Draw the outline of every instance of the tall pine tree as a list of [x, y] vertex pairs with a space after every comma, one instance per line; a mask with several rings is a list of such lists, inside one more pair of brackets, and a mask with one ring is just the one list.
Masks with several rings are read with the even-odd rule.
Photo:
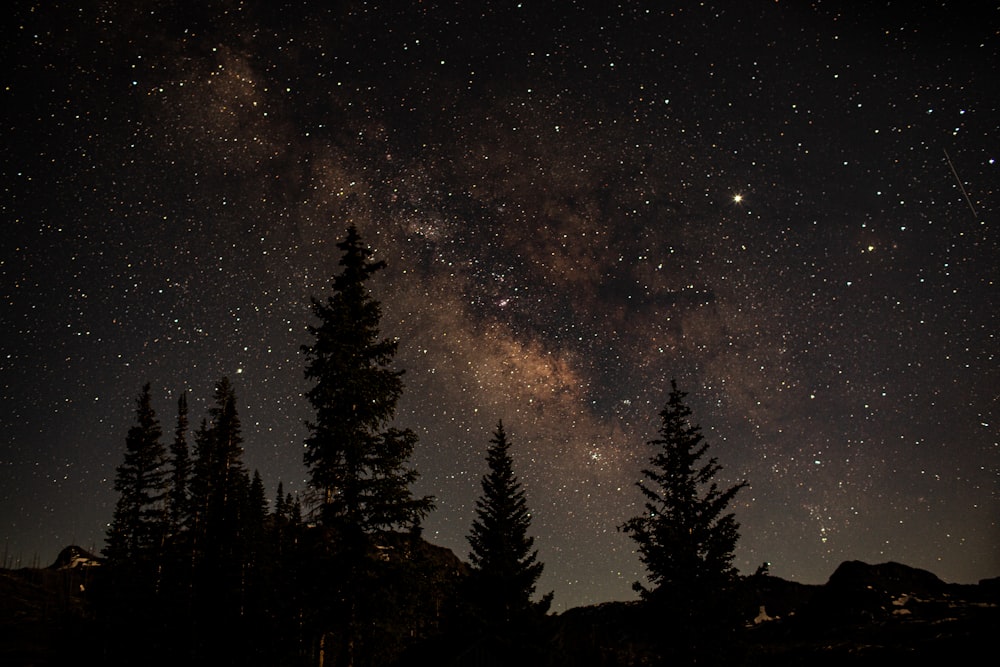
[[368, 280], [386, 264], [370, 260], [372, 252], [362, 241], [353, 225], [339, 244], [342, 271], [333, 278], [333, 293], [324, 300], [313, 299], [312, 308], [319, 324], [308, 327], [314, 342], [301, 346], [307, 360], [305, 378], [314, 383], [306, 395], [315, 411], [315, 421], [309, 421], [304, 458], [309, 472], [309, 485], [317, 495], [319, 523], [332, 538], [319, 543], [317, 570], [330, 576], [315, 585], [316, 633], [321, 655], [332, 654], [338, 664], [350, 666], [374, 659], [392, 638], [383, 621], [391, 616], [391, 563], [382, 560], [378, 547], [379, 532], [408, 527], [413, 531], [434, 505], [431, 497], [415, 498], [410, 488], [419, 475], [407, 464], [418, 436], [411, 430], [391, 426], [403, 388], [402, 371], [391, 368], [398, 342], [380, 336], [381, 305], [370, 293]]
[[248, 489], [246, 506], [242, 518], [244, 526], [247, 558], [247, 565], [252, 569], [257, 568], [262, 560], [265, 549], [265, 531], [268, 515], [268, 507], [263, 480], [258, 470], [254, 470]]
[[111, 566], [153, 566], [159, 560], [166, 527], [164, 504], [167, 487], [165, 463], [166, 451], [160, 439], [163, 432], [151, 404], [150, 386], [147, 382], [137, 399], [136, 424], [129, 429], [126, 438], [126, 450], [123, 463], [117, 468], [114, 488], [120, 494], [115, 507], [112, 521], [107, 534], [107, 544], [104, 552]]
[[[716, 458], [707, 456], [708, 448], [699, 426], [690, 422], [691, 410], [684, 402], [685, 394], [672, 380], [668, 402], [660, 414], [659, 437], [647, 443], [657, 449], [638, 484], [645, 500], [643, 513], [627, 521], [621, 529], [635, 541], [651, 587], [635, 582], [634, 587], [651, 607], [650, 617], [658, 619], [657, 637], [665, 642], [664, 649], [679, 659], [711, 663], [724, 660], [719, 651], [728, 646], [739, 621], [731, 613], [735, 606], [730, 593], [737, 574], [732, 564], [739, 525], [727, 507], [746, 482], [721, 489], [715, 479], [721, 468]], [[666, 628], [673, 628], [676, 633], [667, 640]]]
[[161, 441], [161, 428], [151, 404], [150, 385], [146, 383], [137, 399], [136, 422], [126, 434], [124, 462], [117, 468], [114, 486], [119, 495], [108, 531], [104, 553], [108, 561], [95, 584], [95, 600], [106, 631], [102, 651], [108, 664], [128, 664], [144, 651], [159, 652], [157, 628], [161, 625], [161, 600], [167, 518], [164, 505], [167, 489], [166, 450]]
[[193, 646], [205, 662], [233, 660], [245, 646], [233, 642], [232, 636], [247, 631], [245, 616], [248, 608], [249, 534], [248, 515], [251, 480], [243, 461], [243, 439], [235, 391], [228, 378], [223, 377], [216, 384], [208, 421], [204, 419], [194, 435], [196, 457], [192, 463], [190, 548], [193, 598]]
[[208, 528], [209, 503], [212, 494], [215, 460], [213, 441], [207, 419], [203, 418], [194, 435], [194, 455], [191, 465], [192, 471], [189, 487], [189, 542], [192, 563], [197, 563], [204, 552], [209, 533]]
[[190, 488], [191, 516], [194, 545], [197, 556], [213, 559], [229, 558], [237, 548], [235, 544], [241, 533], [240, 520], [241, 502], [248, 490], [249, 478], [242, 460], [243, 453], [241, 424], [237, 409], [235, 391], [228, 378], [223, 377], [216, 384], [213, 404], [209, 410], [209, 421], [203, 420], [194, 437], [196, 458], [193, 462]]
[[342, 272], [334, 277], [333, 294], [323, 301], [313, 299], [312, 309], [320, 324], [308, 327], [315, 340], [302, 348], [307, 360], [305, 377], [316, 384], [305, 394], [316, 412], [315, 421], [307, 422], [308, 433], [304, 458], [309, 470], [310, 486], [319, 494], [319, 519], [325, 526], [356, 535], [401, 526], [415, 527], [433, 507], [432, 497], [415, 498], [410, 489], [418, 474], [406, 465], [418, 438], [412, 430], [390, 427], [403, 388], [402, 371], [390, 368], [397, 349], [397, 341], [380, 337], [381, 305], [369, 292], [367, 281], [386, 264], [369, 260], [373, 252], [363, 244], [355, 227], [351, 226], [345, 239], [339, 243]]
[[524, 620], [535, 612], [546, 613], [552, 594], [547, 594], [539, 604], [531, 601], [544, 565], [538, 561], [533, 538], [528, 534], [531, 518], [523, 488], [514, 473], [509, 443], [501, 420], [497, 425], [487, 453], [488, 473], [481, 479], [482, 494], [476, 502], [476, 514], [469, 537], [471, 570], [470, 579], [473, 603], [486, 625], [508, 625]]
[[177, 417], [174, 439], [170, 447], [170, 484], [167, 499], [167, 507], [171, 534], [175, 537], [181, 533], [186, 527], [189, 511], [189, 491], [188, 487], [191, 470], [190, 454], [187, 441], [188, 419], [187, 392], [183, 392], [179, 397]]

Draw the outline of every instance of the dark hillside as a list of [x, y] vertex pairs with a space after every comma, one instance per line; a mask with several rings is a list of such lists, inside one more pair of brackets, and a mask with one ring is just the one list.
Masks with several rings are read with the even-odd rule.
[[[906, 658], [925, 663], [970, 661], [989, 654], [1000, 626], [1000, 579], [984, 580], [975, 585], [949, 584], [926, 571], [895, 563], [872, 565], [854, 561], [843, 563], [823, 586], [804, 585], [770, 576], [745, 577], [739, 603], [746, 619], [742, 664], [757, 667], [894, 664]], [[51, 568], [0, 570], [0, 665], [37, 665], [86, 664], [100, 658], [99, 628], [88, 596], [100, 561], [77, 547], [65, 549]], [[411, 637], [425, 637], [406, 656], [420, 656], [422, 664], [455, 664], [454, 656], [481, 664], [493, 664], [487, 651], [463, 650], [440, 631], [447, 622], [454, 587], [466, 574], [467, 566], [450, 550], [401, 534], [383, 534], [379, 541], [384, 561], [409, 565], [395, 572], [404, 578], [392, 590], [411, 591], [405, 580], [412, 574], [422, 581], [418, 588], [391, 601], [399, 606], [392, 624]], [[613, 602], [573, 609], [548, 618], [549, 664], [553, 666], [608, 667], [653, 663], [652, 644], [641, 628], [657, 626], [647, 617], [641, 602]]]
[[65, 664], [64, 659], [88, 653], [91, 646], [95, 622], [85, 596], [93, 577], [93, 571], [87, 567], [72, 567], [70, 559], [63, 556], [75, 553], [87, 553], [77, 547], [70, 547], [62, 552], [54, 565], [48, 568], [26, 568], [14, 570], [0, 570], [0, 665], [46, 665]]

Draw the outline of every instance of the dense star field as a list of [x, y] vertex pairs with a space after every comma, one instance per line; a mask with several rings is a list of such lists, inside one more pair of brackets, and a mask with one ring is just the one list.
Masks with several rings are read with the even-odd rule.
[[249, 468], [305, 498], [303, 370], [310, 296], [327, 296], [346, 228], [353, 223], [388, 267], [372, 283], [383, 306], [382, 332], [400, 340], [396, 366], [407, 371], [397, 424], [418, 431], [416, 492], [438, 498], [423, 535], [464, 557], [491, 430], [502, 418], [533, 515], [532, 531], [545, 569], [538, 590], [555, 590], [554, 609], [634, 597], [630, 584], [644, 575], [632, 544], [616, 527], [640, 510], [638, 481], [672, 378], [676, 378], [723, 469], [721, 483], [749, 482], [732, 507], [742, 525], [736, 563], [744, 573], [768, 560], [773, 575], [819, 583], [844, 559], [905, 562], [962, 583], [1000, 574], [1000, 461], [996, 210], [1000, 204], [1000, 8], [971, 11], [956, 3], [729, 2], [605, 3], [251, 3], [14, 3], [2, 30], [2, 322], [0, 332], [0, 530], [8, 565], [48, 564], [69, 542], [100, 550], [116, 496], [112, 484], [140, 387], [149, 380], [164, 432], [172, 433], [178, 394], [189, 390], [193, 426], [205, 415], [215, 381], [226, 375], [236, 388]]

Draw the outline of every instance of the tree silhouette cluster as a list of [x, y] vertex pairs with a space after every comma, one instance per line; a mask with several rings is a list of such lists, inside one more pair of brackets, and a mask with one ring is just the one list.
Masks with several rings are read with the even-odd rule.
[[[420, 523], [434, 507], [434, 498], [413, 495], [417, 473], [408, 463], [418, 439], [413, 430], [394, 427], [395, 409], [403, 390], [402, 372], [392, 366], [398, 343], [380, 334], [381, 305], [372, 295], [367, 281], [383, 268], [352, 226], [338, 247], [343, 253], [330, 297], [313, 300], [312, 341], [302, 347], [314, 418], [307, 422], [304, 460], [309, 476], [308, 512], [280, 483], [270, 504], [262, 477], [246, 470], [235, 390], [226, 377], [218, 381], [207, 417], [190, 434], [186, 393], [179, 396], [173, 440], [165, 446], [148, 384], [142, 388], [114, 485], [119, 496], [107, 534], [106, 561], [95, 595], [103, 630], [102, 658], [110, 664], [244, 664], [369, 666], [397, 664], [559, 664], [547, 614], [553, 594], [534, 597], [543, 566], [530, 533], [531, 516], [525, 491], [515, 474], [511, 443], [499, 420], [486, 453], [487, 469], [469, 533], [469, 565], [421, 539]], [[646, 500], [644, 512], [620, 527], [635, 540], [651, 586], [637, 585], [649, 614], [682, 630], [668, 636], [651, 624], [648, 631], [658, 654], [690, 661], [717, 655], [708, 647], [736, 625], [717, 614], [737, 574], [731, 565], [739, 526], [726, 508], [743, 484], [720, 490], [714, 480], [719, 470], [673, 383], [653, 457], [639, 486]]]
[[213, 406], [193, 436], [194, 454], [190, 452], [186, 393], [178, 399], [177, 424], [169, 450], [161, 441], [162, 430], [151, 404], [150, 385], [144, 386], [137, 400], [136, 424], [128, 431], [124, 461], [117, 469], [115, 488], [119, 493], [104, 551], [106, 561], [99, 584], [98, 607], [109, 634], [106, 649], [110, 662], [127, 663], [142, 655], [144, 661], [167, 664], [186, 658], [227, 664], [244, 655], [246, 646], [232, 640], [267, 627], [281, 629], [281, 635], [268, 634], [275, 640], [255, 647], [262, 655], [295, 652], [294, 647], [279, 645], [302, 635], [289, 625], [289, 620], [301, 616], [292, 582], [300, 559], [296, 553], [304, 526], [299, 498], [283, 494], [281, 483], [271, 512], [262, 478], [256, 471], [250, 476], [242, 461], [243, 449], [235, 392], [228, 379], [222, 378], [216, 385]]

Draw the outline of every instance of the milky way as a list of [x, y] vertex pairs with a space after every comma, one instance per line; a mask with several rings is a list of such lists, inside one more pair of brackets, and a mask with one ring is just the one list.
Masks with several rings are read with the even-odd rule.
[[926, 3], [867, 7], [862, 15], [835, 3], [676, 3], [610, 9], [603, 3], [493, 3], [485, 10], [420, 3], [335, 3], [332, 9], [231, 2], [198, 9], [154, 3], [85, 3], [74, 8], [17, 3], [3, 33], [2, 354], [0, 358], [0, 520], [8, 564], [48, 563], [69, 542], [99, 549], [115, 498], [112, 485], [138, 390], [149, 380], [164, 430], [172, 428], [176, 397], [189, 390], [192, 416], [205, 414], [215, 380], [229, 375], [239, 396], [248, 468], [259, 468], [268, 485], [305, 494], [303, 369], [310, 296], [326, 295], [339, 258], [335, 245], [352, 223], [388, 267], [371, 285], [383, 305], [383, 332], [400, 340], [397, 366], [407, 372], [397, 423], [417, 430], [418, 491], [438, 498], [424, 536], [464, 556], [491, 429], [502, 418], [533, 515], [532, 528], [556, 609], [630, 597], [642, 566], [617, 526], [640, 509], [636, 486], [672, 377], [677, 379], [723, 468], [723, 482], [749, 481], [732, 507], [743, 527], [736, 565], [745, 572], [768, 560], [774, 575], [821, 583], [842, 560], [901, 561], [964, 583], [1000, 573], [996, 232], [998, 181], [1000, 10], [963, 11]]

